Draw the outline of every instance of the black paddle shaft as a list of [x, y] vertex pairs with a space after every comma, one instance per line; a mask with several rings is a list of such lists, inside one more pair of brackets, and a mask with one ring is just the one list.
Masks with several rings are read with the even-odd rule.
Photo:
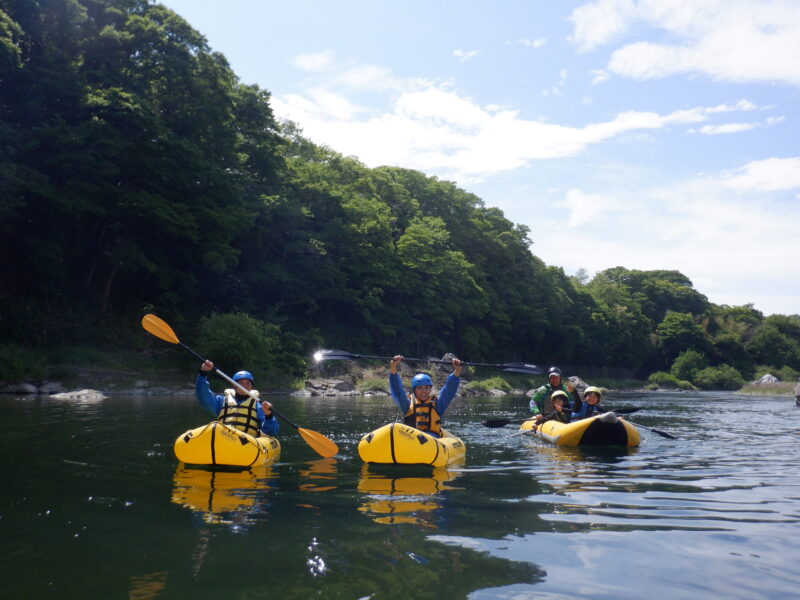
[[[272, 413], [283, 420], [292, 427], [299, 430], [301, 427], [272, 407]], [[216, 367], [215, 369], [215, 373], [224, 379], [230, 382], [235, 386], [247, 392], [247, 390]], [[193, 355], [203, 363], [207, 360], [188, 346], [182, 342], [178, 341], [178, 344]]]

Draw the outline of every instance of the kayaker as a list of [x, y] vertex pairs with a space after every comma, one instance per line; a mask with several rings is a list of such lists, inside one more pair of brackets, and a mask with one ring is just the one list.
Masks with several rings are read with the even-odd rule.
[[572, 395], [572, 404], [570, 408], [572, 412], [576, 412], [580, 410], [582, 402], [579, 393], [574, 388], [570, 382], [562, 383], [562, 375], [561, 371], [558, 367], [552, 366], [548, 371], [548, 383], [542, 386], [535, 391], [529, 403], [530, 409], [537, 422], [541, 422], [543, 415], [553, 412], [553, 406], [551, 398], [553, 393], [557, 391], [563, 391], [568, 398]]
[[554, 410], [548, 414], [544, 415], [538, 423], [542, 424], [548, 421], [555, 420], [562, 423], [570, 423], [572, 419], [572, 412], [569, 407], [569, 398], [565, 392], [561, 390], [556, 390], [550, 397], [553, 404]]
[[448, 375], [446, 382], [438, 395], [433, 394], [433, 382], [431, 376], [426, 373], [417, 373], [411, 380], [411, 394], [406, 394], [400, 376], [397, 372], [397, 367], [403, 359], [403, 355], [396, 355], [391, 359], [390, 364], [389, 384], [392, 397], [404, 416], [404, 423], [438, 437], [441, 436], [442, 417], [456, 393], [460, 383], [461, 361], [454, 357], [452, 363], [454, 371]]
[[240, 371], [234, 374], [232, 379], [252, 394], [255, 398], [242, 393], [238, 388], [226, 389], [223, 395], [214, 394], [210, 388], [208, 373], [214, 369], [214, 362], [207, 360], [201, 365], [196, 381], [196, 394], [199, 401], [217, 420], [242, 431], [254, 437], [259, 437], [261, 433], [272, 436], [278, 435], [279, 429], [279, 424], [272, 412], [272, 404], [267, 401], [258, 401], [258, 391], [253, 389], [253, 375], [247, 371]]
[[572, 420], [578, 420], [598, 415], [607, 412], [604, 408], [600, 406], [600, 402], [602, 394], [602, 390], [599, 388], [594, 386], [590, 386], [585, 389], [584, 394], [583, 403], [578, 411], [573, 411]]

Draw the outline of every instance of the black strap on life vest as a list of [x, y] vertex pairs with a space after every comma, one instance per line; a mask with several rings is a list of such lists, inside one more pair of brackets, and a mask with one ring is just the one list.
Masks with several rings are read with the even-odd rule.
[[254, 437], [259, 437], [261, 433], [260, 424], [256, 407], [256, 400], [251, 397], [235, 406], [225, 403], [218, 416], [218, 420]]
[[415, 396], [409, 394], [408, 397], [410, 403], [409, 408], [404, 417], [404, 423], [419, 430], [433, 433], [437, 435], [441, 435], [441, 417], [435, 409], [436, 396], [432, 395], [429, 402], [422, 403], [417, 401]]

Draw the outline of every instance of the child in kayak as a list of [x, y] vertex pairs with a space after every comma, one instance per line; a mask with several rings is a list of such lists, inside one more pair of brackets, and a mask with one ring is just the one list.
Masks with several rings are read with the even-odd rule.
[[279, 431], [279, 424], [272, 412], [271, 402], [258, 400], [258, 391], [253, 389], [253, 375], [247, 371], [240, 371], [234, 374], [232, 378], [238, 384], [249, 391], [252, 395], [244, 394], [238, 387], [225, 390], [225, 396], [212, 393], [208, 379], [208, 374], [214, 367], [213, 362], [206, 360], [200, 367], [196, 381], [196, 395], [199, 401], [216, 419], [229, 425], [254, 437], [259, 437], [262, 433], [271, 436], [277, 435]]
[[598, 415], [607, 412], [600, 404], [602, 393], [600, 388], [594, 386], [590, 386], [585, 389], [583, 401], [582, 405], [578, 411], [573, 413], [572, 420], [578, 420]]
[[400, 376], [397, 372], [397, 367], [403, 359], [403, 355], [396, 355], [391, 359], [390, 364], [389, 384], [392, 398], [404, 415], [404, 423], [440, 438], [442, 417], [458, 389], [460, 382], [461, 361], [455, 358], [451, 361], [455, 371], [448, 375], [446, 382], [438, 396], [432, 393], [433, 383], [431, 376], [426, 373], [418, 373], [411, 380], [411, 394], [406, 394]]
[[548, 414], [543, 416], [539, 424], [540, 425], [548, 421], [555, 420], [562, 423], [569, 423], [572, 418], [572, 413], [569, 407], [569, 399], [567, 395], [564, 391], [559, 390], [554, 392], [550, 397], [553, 404], [554, 410]]

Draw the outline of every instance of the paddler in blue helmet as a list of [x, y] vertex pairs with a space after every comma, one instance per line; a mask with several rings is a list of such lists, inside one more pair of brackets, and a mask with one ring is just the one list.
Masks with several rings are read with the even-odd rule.
[[272, 404], [267, 401], [258, 401], [259, 392], [253, 388], [253, 375], [248, 371], [239, 371], [233, 375], [232, 379], [250, 393], [245, 393], [237, 387], [225, 390], [223, 395], [214, 394], [211, 390], [207, 374], [214, 369], [214, 363], [207, 359], [200, 367], [196, 382], [196, 395], [199, 401], [217, 420], [255, 437], [259, 437], [262, 433], [271, 436], [277, 435], [279, 431], [279, 424], [272, 412]]
[[444, 386], [438, 395], [433, 394], [433, 382], [431, 376], [426, 373], [418, 373], [411, 379], [411, 393], [407, 394], [404, 390], [401, 377], [397, 372], [397, 368], [403, 359], [403, 355], [395, 355], [390, 362], [389, 385], [392, 397], [404, 416], [404, 423], [427, 433], [440, 437], [442, 430], [442, 417], [456, 393], [460, 384], [461, 360], [453, 358], [452, 363], [454, 371], [448, 375]]

